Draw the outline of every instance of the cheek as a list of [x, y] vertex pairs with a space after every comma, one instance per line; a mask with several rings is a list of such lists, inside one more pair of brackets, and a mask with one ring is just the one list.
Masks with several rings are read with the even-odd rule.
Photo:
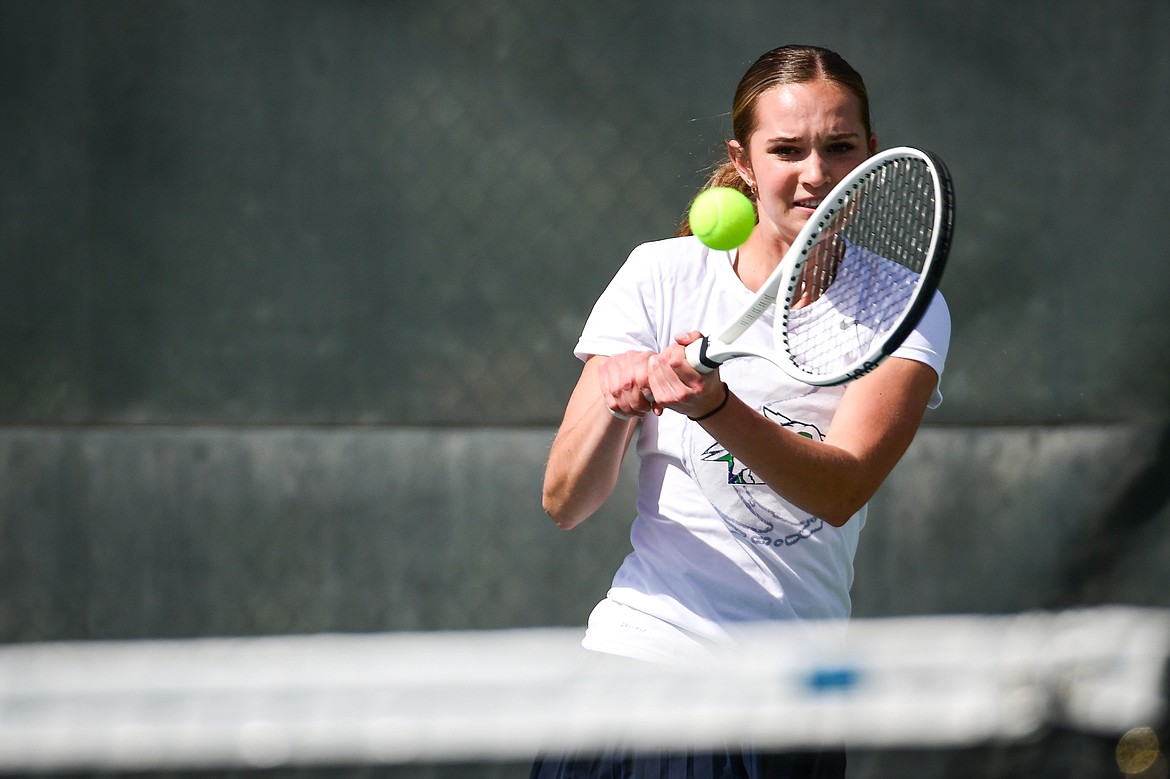
[[865, 153], [860, 153], [850, 158], [841, 161], [834, 167], [833, 174], [835, 181], [839, 181], [847, 177], [856, 167], [864, 162], [869, 156], [867, 149]]
[[762, 170], [762, 174], [759, 179], [760, 187], [771, 193], [775, 193], [783, 197], [794, 192], [799, 183], [799, 177], [791, 166], [786, 166], [774, 164]]
[[865, 158], [859, 157], [857, 159], [845, 161], [836, 166], [833, 173], [834, 181], [840, 181], [849, 175], [856, 166], [862, 162]]

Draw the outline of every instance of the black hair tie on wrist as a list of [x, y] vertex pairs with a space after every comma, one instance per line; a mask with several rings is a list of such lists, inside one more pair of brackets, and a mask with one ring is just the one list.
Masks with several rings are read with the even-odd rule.
[[727, 383], [723, 382], [724, 395], [722, 401], [712, 410], [698, 417], [687, 417], [693, 421], [698, 422], [708, 419], [720, 411], [727, 405], [730, 397], [730, 392]]

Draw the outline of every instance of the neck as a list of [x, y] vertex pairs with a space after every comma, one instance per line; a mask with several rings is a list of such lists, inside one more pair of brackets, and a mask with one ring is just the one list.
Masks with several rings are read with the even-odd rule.
[[783, 258], [784, 252], [767, 240], [761, 230], [757, 228], [743, 245], [738, 250], [734, 267], [736, 273], [745, 287], [754, 293], [760, 289]]

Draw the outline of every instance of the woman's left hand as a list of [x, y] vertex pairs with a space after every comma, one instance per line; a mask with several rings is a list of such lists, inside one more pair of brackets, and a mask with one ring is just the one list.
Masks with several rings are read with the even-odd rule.
[[686, 357], [685, 346], [703, 337], [697, 330], [675, 336], [675, 343], [662, 352], [651, 357], [648, 366], [648, 377], [653, 398], [653, 412], [659, 416], [666, 407], [691, 417], [702, 416], [719, 405], [723, 399], [723, 383], [717, 370], [707, 374], [702, 374], [695, 370]]

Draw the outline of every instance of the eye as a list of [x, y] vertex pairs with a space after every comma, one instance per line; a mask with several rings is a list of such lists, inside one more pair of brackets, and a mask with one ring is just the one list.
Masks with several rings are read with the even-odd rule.
[[793, 145], [779, 144], [774, 146], [770, 149], [770, 153], [783, 159], [787, 159], [792, 160], [801, 158], [805, 153], [803, 149]]
[[846, 156], [853, 153], [857, 147], [855, 143], [848, 141], [841, 141], [831, 144], [827, 149], [827, 153], [832, 154]]

